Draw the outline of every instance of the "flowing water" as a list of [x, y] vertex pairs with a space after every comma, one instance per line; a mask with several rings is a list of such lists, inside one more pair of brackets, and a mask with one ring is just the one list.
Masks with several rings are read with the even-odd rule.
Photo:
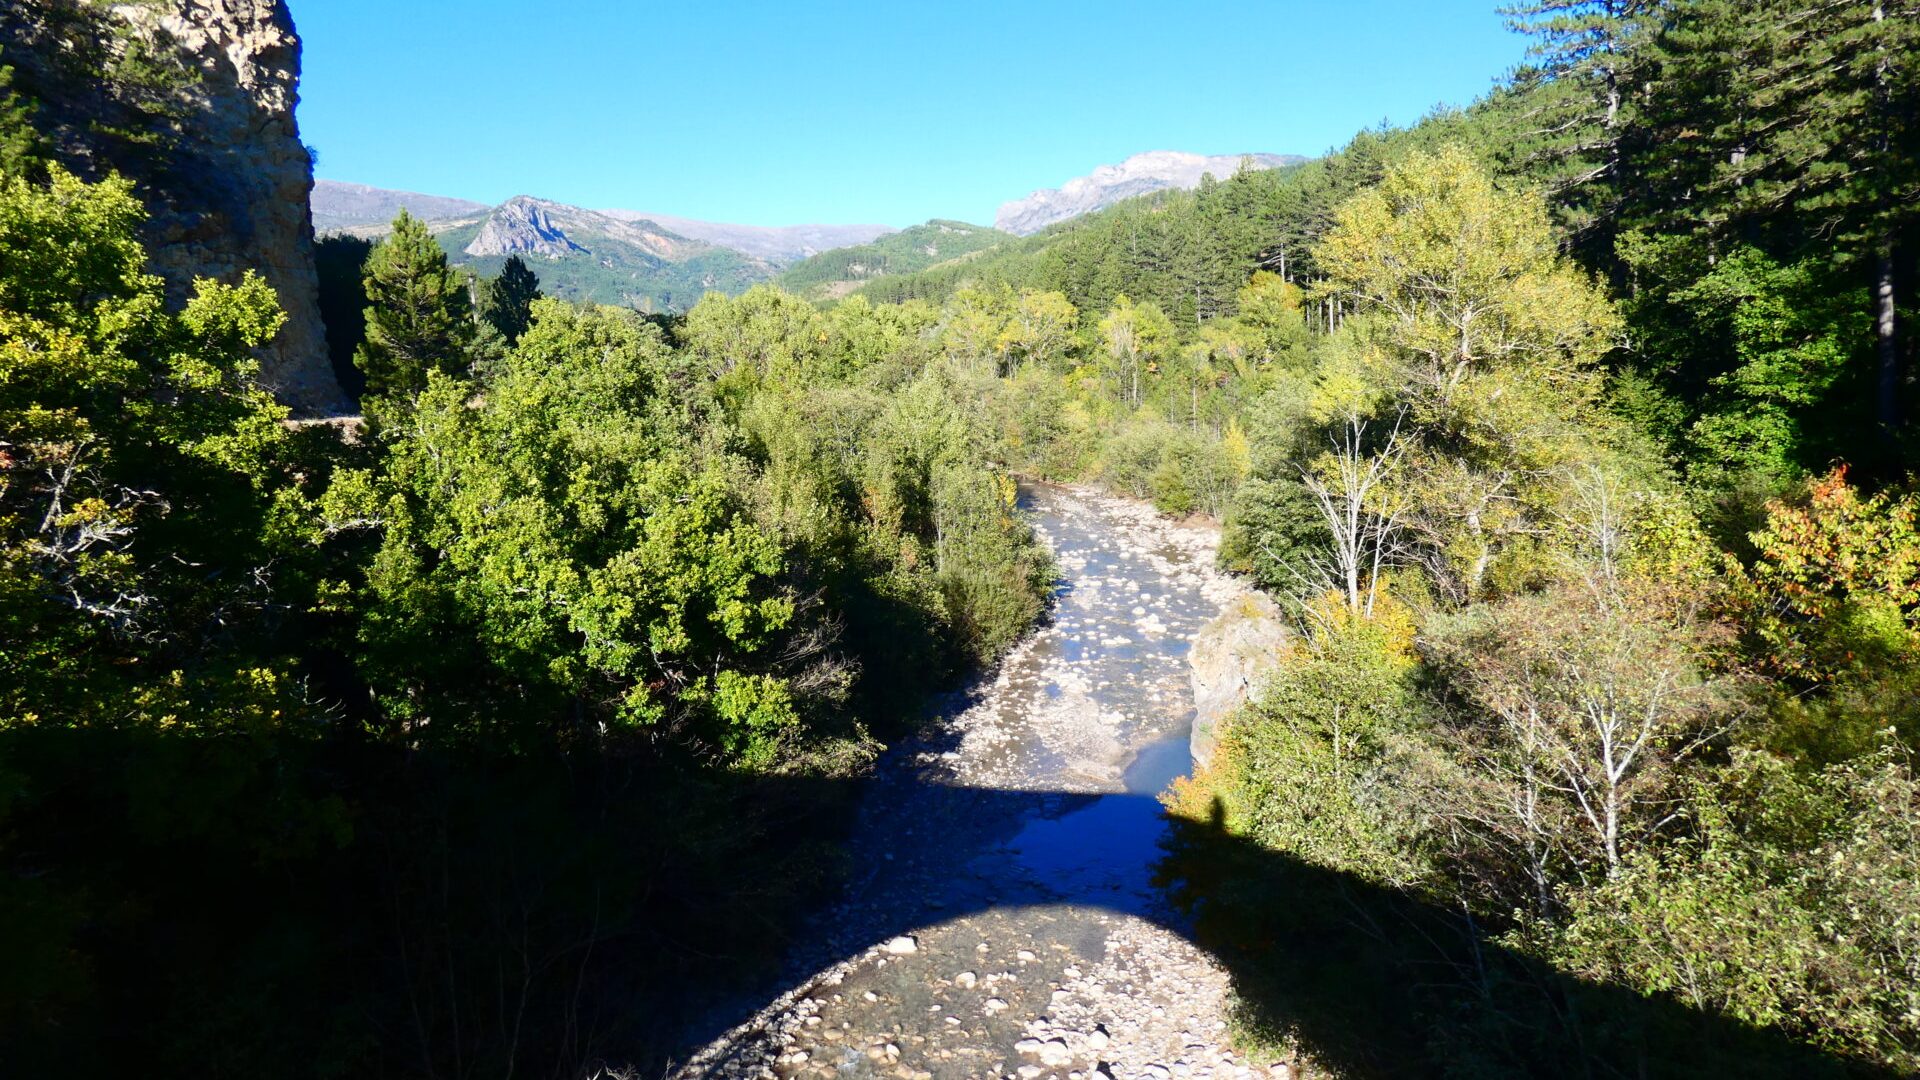
[[1051, 619], [922, 735], [888, 753], [865, 800], [851, 849], [855, 864], [845, 899], [813, 922], [791, 964], [791, 990], [692, 1058], [680, 1076], [961, 1077], [1077, 1078], [1253, 1075], [1221, 1041], [1225, 976], [1189, 943], [1151, 880], [1165, 826], [1155, 796], [1191, 766], [1186, 743], [1193, 715], [1187, 655], [1193, 637], [1240, 588], [1213, 568], [1216, 537], [1210, 529], [1167, 522], [1137, 504], [1078, 489], [1032, 487], [1021, 497], [1061, 571]]

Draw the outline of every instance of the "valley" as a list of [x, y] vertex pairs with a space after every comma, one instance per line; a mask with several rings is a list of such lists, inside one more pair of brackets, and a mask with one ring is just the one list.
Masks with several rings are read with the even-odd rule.
[[[1383, 0], [1366, 8], [1232, 1], [1198, 14], [1108, 4], [542, 5], [520, 0], [13, 0], [0, 6], [0, 1076], [328, 1080], [1395, 1080], [1399, 1077], [1882, 1080], [1920, 1076], [1920, 79], [1920, 0]], [[1313, 157], [1134, 149], [1152, 146], [1329, 148]]]

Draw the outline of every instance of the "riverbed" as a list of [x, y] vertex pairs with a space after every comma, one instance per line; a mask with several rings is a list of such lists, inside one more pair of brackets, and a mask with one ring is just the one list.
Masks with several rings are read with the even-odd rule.
[[1023, 487], [1021, 501], [1060, 568], [1051, 616], [990, 675], [955, 699], [921, 735], [892, 750], [879, 765], [850, 844], [852, 867], [845, 897], [813, 921], [788, 965], [787, 990], [695, 1055], [678, 1075], [760, 1077], [1041, 1078], [1267, 1076], [1266, 1068], [1235, 1059], [1224, 1043], [1226, 974], [1193, 944], [1151, 880], [1166, 826], [1155, 797], [1192, 765], [1187, 749], [1193, 713], [1187, 653], [1195, 636], [1243, 587], [1214, 568], [1218, 534], [1206, 525], [1168, 521], [1141, 504], [1078, 488]]

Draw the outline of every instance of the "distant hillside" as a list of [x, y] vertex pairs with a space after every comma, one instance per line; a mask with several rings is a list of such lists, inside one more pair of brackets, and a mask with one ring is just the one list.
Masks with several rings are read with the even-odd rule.
[[403, 207], [415, 217], [430, 220], [464, 217], [484, 213], [489, 209], [486, 204], [460, 199], [376, 188], [365, 185], [316, 179], [310, 200], [316, 233], [342, 232], [366, 226], [387, 226]]
[[521, 195], [479, 216], [433, 224], [439, 241], [454, 262], [490, 275], [498, 272], [508, 257], [519, 254], [538, 277], [545, 293], [567, 299], [630, 306], [652, 311], [685, 311], [709, 290], [735, 294], [775, 274], [772, 264], [741, 252], [674, 233], [647, 219], [624, 220], [612, 215]]
[[[1271, 209], [1302, 191], [1320, 193], [1337, 181], [1319, 161], [1291, 168], [1244, 171], [1190, 190], [1160, 189], [1051, 226], [1029, 237], [1012, 238], [971, 258], [951, 261], [914, 273], [876, 278], [857, 290], [876, 303], [918, 298], [939, 302], [966, 286], [1058, 291], [1083, 312], [1104, 312], [1123, 294], [1137, 302], [1152, 301], [1180, 324], [1192, 325], [1231, 310], [1235, 296], [1255, 267], [1294, 277], [1311, 273], [1311, 243], [1297, 230], [1280, 227]], [[1326, 195], [1327, 206], [1339, 201]]]
[[1207, 173], [1222, 180], [1247, 167], [1268, 170], [1309, 160], [1296, 155], [1255, 154], [1211, 156], [1173, 151], [1154, 151], [1137, 154], [1116, 165], [1101, 165], [1089, 175], [1072, 179], [1058, 188], [1037, 190], [1023, 198], [1004, 203], [996, 214], [995, 227], [1018, 236], [1034, 235], [1049, 226], [1114, 205], [1119, 202], [1156, 191], [1169, 189], [1192, 190]]
[[758, 226], [709, 222], [674, 216], [623, 210], [606, 210], [605, 215], [623, 220], [649, 220], [682, 236], [722, 246], [780, 265], [788, 265], [829, 250], [867, 243], [895, 231], [892, 227], [877, 224]]
[[863, 284], [884, 277], [913, 273], [994, 247], [1015, 238], [1004, 232], [959, 221], [937, 219], [883, 237], [873, 242], [829, 251], [802, 261], [778, 277], [777, 283], [788, 290], [805, 295], [834, 297], [846, 294]]

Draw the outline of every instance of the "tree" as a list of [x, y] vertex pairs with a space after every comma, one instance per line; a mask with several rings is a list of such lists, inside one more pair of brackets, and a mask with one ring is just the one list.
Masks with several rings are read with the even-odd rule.
[[1920, 208], [1920, 62], [1920, 6], [1899, 0], [1853, 0], [1815, 5], [1796, 0], [1700, 0], [1674, 5], [1649, 45], [1658, 74], [1646, 93], [1651, 115], [1628, 166], [1640, 192], [1627, 223], [1650, 235], [1671, 234], [1684, 221], [1698, 244], [1718, 249], [1744, 239], [1788, 261], [1813, 252], [1832, 256], [1868, 287], [1866, 315], [1874, 333], [1872, 415], [1888, 444], [1900, 435], [1906, 423], [1907, 372], [1898, 315], [1899, 298], [1913, 289], [1898, 279]]
[[1063, 293], [1029, 289], [1022, 292], [1015, 304], [1002, 333], [1002, 352], [1017, 357], [1044, 370], [1050, 370], [1056, 359], [1064, 354], [1073, 343], [1079, 313]]
[[1145, 369], [1163, 359], [1174, 342], [1175, 334], [1172, 323], [1155, 303], [1136, 304], [1123, 293], [1115, 299], [1114, 306], [1098, 324], [1106, 352], [1127, 387], [1126, 395], [1131, 407], [1138, 409], [1141, 402], [1141, 376]]
[[1366, 421], [1351, 413], [1332, 440], [1331, 452], [1300, 470], [1305, 485], [1317, 505], [1332, 540], [1330, 562], [1315, 565], [1321, 579], [1309, 583], [1316, 587], [1330, 584], [1353, 613], [1372, 618], [1378, 600], [1384, 572], [1400, 558], [1399, 546], [1403, 515], [1407, 512], [1406, 495], [1395, 484], [1405, 446], [1401, 439], [1398, 421], [1378, 448], [1369, 446]]
[[1752, 568], [1751, 623], [1766, 645], [1769, 664], [1784, 673], [1816, 685], [1864, 670], [1895, 669], [1920, 661], [1920, 494], [1885, 492], [1864, 496], [1847, 481], [1845, 470], [1836, 470], [1809, 484], [1802, 500], [1769, 503], [1766, 524], [1749, 538], [1760, 553]]
[[354, 361], [367, 378], [367, 394], [378, 398], [405, 401], [425, 388], [429, 371], [464, 376], [468, 365], [467, 351], [476, 331], [466, 282], [448, 263], [446, 255], [425, 225], [402, 210], [393, 223], [393, 232], [372, 250], [365, 265], [366, 340]]
[[1335, 336], [1319, 378], [1327, 416], [1405, 408], [1409, 436], [1409, 480], [1415, 487], [1410, 527], [1423, 534], [1436, 580], [1459, 600], [1477, 599], [1495, 562], [1515, 539], [1534, 531], [1552, 498], [1557, 467], [1582, 452], [1593, 433], [1589, 411], [1600, 390], [1594, 365], [1614, 341], [1620, 321], [1602, 292], [1560, 257], [1540, 198], [1500, 190], [1463, 150], [1449, 146], [1437, 154], [1413, 153], [1371, 188], [1340, 206], [1334, 227], [1313, 252], [1326, 276], [1317, 292], [1356, 303], [1362, 316]]
[[508, 257], [499, 275], [487, 284], [481, 318], [499, 332], [509, 345], [514, 344], [530, 325], [532, 304], [542, 296], [537, 276], [516, 253]]
[[1623, 144], [1637, 119], [1638, 92], [1646, 76], [1646, 45], [1652, 22], [1664, 5], [1658, 0], [1522, 0], [1503, 9], [1512, 29], [1535, 38], [1529, 54], [1534, 63], [1518, 72], [1514, 82], [1526, 91], [1525, 131], [1517, 135], [1515, 150], [1530, 173], [1543, 178], [1577, 233], [1602, 230], [1588, 245], [1610, 258], [1611, 228], [1621, 185]]
[[992, 360], [994, 374], [1004, 373], [1006, 353], [1014, 344], [1008, 329], [1013, 299], [1005, 289], [994, 290], [969, 287], [958, 290], [943, 307], [939, 338], [950, 360], [969, 372], [976, 371], [981, 360]]
[[[17, 722], [112, 723], [182, 711], [184, 724], [212, 723], [222, 710], [197, 713], [187, 700], [214, 697], [233, 675], [231, 637], [276, 601], [275, 561], [286, 556], [300, 500], [285, 478], [286, 412], [259, 383], [252, 351], [274, 337], [284, 319], [269, 285], [252, 273], [231, 287], [202, 279], [183, 311], [170, 313], [136, 234], [144, 213], [129, 182], [116, 178], [89, 185], [52, 164], [44, 186], [17, 175], [0, 176], [0, 642], [0, 729]], [[197, 678], [176, 688], [167, 679], [191, 661]], [[238, 711], [262, 696], [239, 693], [232, 702]], [[255, 687], [273, 680], [264, 667]]]
[[739, 757], [766, 762], [800, 718], [790, 678], [817, 657], [794, 644], [795, 600], [779, 580], [784, 554], [776, 538], [755, 525], [723, 471], [700, 469], [688, 446], [693, 436], [668, 388], [670, 359], [658, 332], [630, 311], [536, 301], [532, 327], [489, 377], [477, 405], [469, 386], [434, 370], [408, 427], [393, 439], [385, 474], [365, 504], [384, 535], [369, 573], [368, 668], [394, 714], [410, 727], [434, 720], [438, 702], [448, 738], [462, 736], [457, 703], [474, 704], [475, 673], [448, 679], [439, 658], [478, 656], [494, 691], [546, 703], [547, 711], [527, 709], [529, 722], [589, 735], [605, 727], [653, 727], [697, 738]]
[[815, 305], [772, 286], [761, 285], [733, 298], [711, 292], [689, 313], [681, 331], [688, 357], [716, 383], [723, 399], [736, 404], [761, 383], [803, 385], [820, 375], [828, 339], [824, 318]]
[[1524, 873], [1529, 900], [1548, 913], [1561, 882], [1617, 874], [1634, 847], [1670, 824], [1681, 795], [1679, 766], [1723, 730], [1731, 703], [1726, 682], [1713, 676], [1716, 633], [1699, 618], [1697, 601], [1654, 582], [1629, 577], [1608, 581], [1595, 565], [1586, 576], [1534, 595], [1516, 596], [1432, 628], [1433, 650], [1451, 685], [1464, 699], [1459, 731], [1491, 806], [1460, 811], [1467, 828], [1512, 853]]
[[23, 175], [45, 159], [44, 147], [40, 136], [30, 123], [34, 110], [33, 102], [12, 89], [13, 69], [0, 63], [0, 174]]
[[1304, 315], [1304, 292], [1270, 271], [1255, 272], [1239, 292], [1237, 321], [1258, 337], [1260, 345], [1259, 360], [1260, 364], [1283, 363], [1297, 367], [1303, 360], [1309, 334]]

